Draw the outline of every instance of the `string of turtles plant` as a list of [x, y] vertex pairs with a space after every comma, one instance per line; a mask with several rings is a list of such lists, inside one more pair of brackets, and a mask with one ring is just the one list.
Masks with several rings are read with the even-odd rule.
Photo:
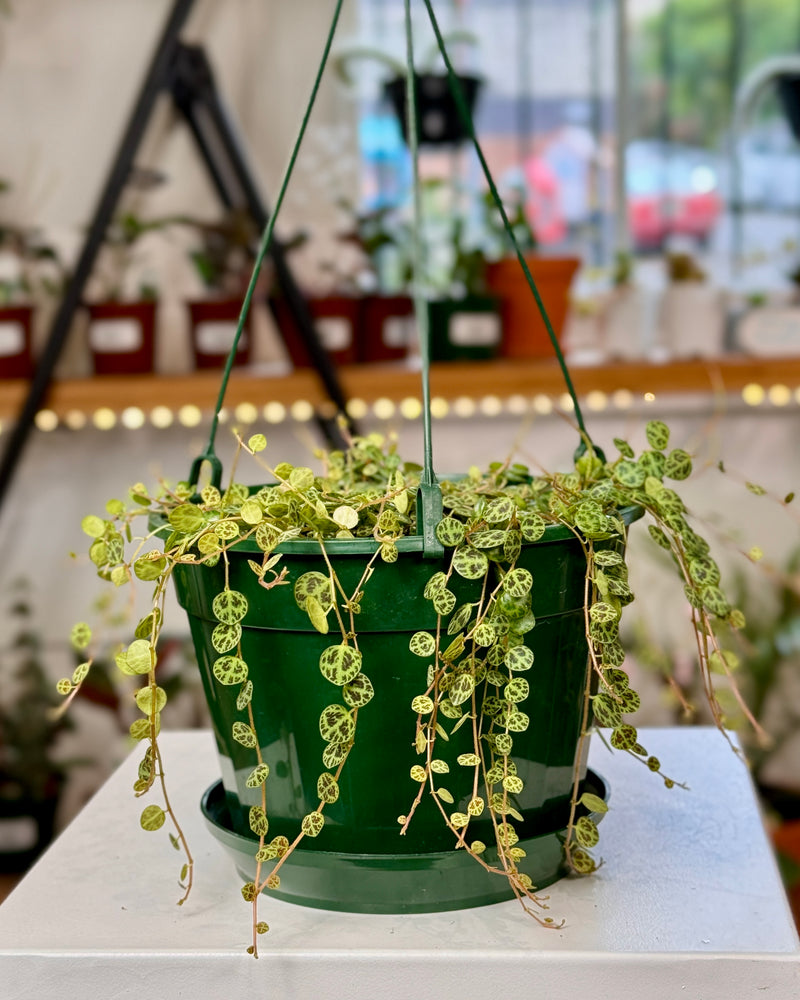
[[[166, 588], [176, 570], [185, 565], [223, 568], [222, 585], [212, 602], [215, 683], [235, 690], [238, 719], [232, 723], [232, 738], [253, 753], [247, 784], [260, 798], [248, 809], [256, 863], [255, 878], [241, 888], [252, 909], [252, 954], [267, 926], [257, 913], [261, 892], [279, 889], [282, 869], [304, 838], [316, 838], [325, 827], [325, 808], [339, 798], [339, 779], [358, 740], [358, 716], [372, 710], [373, 682], [363, 669], [358, 624], [360, 604], [377, 562], [403, 559], [399, 539], [430, 529], [435, 485], [431, 472], [402, 461], [392, 445], [373, 437], [353, 439], [347, 450], [324, 455], [322, 473], [283, 462], [271, 468], [260, 458], [267, 441], [257, 434], [238, 446], [261, 464], [273, 484], [252, 490], [236, 481], [236, 461], [224, 491], [216, 478], [196, 494], [199, 466], [186, 482], [149, 491], [141, 482], [131, 488], [128, 501], [110, 500], [104, 517], [91, 515], [82, 522], [98, 574], [116, 586], [141, 582], [152, 585], [152, 607], [115, 661], [122, 672], [144, 679], [135, 697], [143, 716], [131, 726], [131, 736], [144, 745], [133, 792], [139, 797], [160, 790], [161, 802], [146, 805], [139, 819], [144, 830], [159, 830], [170, 820], [172, 845], [185, 853], [180, 876], [186, 900], [193, 881], [193, 859], [167, 790], [158, 736], [167, 696], [156, 680], [157, 649], [164, 622]], [[582, 791], [580, 761], [595, 720], [611, 728], [610, 745], [638, 759], [671, 787], [675, 783], [641, 744], [630, 716], [640, 704], [624, 670], [618, 622], [633, 597], [627, 582], [625, 509], [639, 508], [649, 516], [652, 539], [671, 552], [692, 613], [704, 690], [719, 728], [725, 719], [714, 692], [713, 671], [732, 672], [714, 628], [720, 621], [741, 628], [742, 614], [729, 606], [707, 543], [691, 528], [683, 500], [670, 485], [691, 474], [691, 457], [680, 449], [668, 450], [669, 432], [662, 422], [647, 424], [648, 448], [637, 457], [626, 442], [617, 442], [619, 456], [608, 462], [585, 434], [573, 471], [537, 476], [507, 462], [440, 485], [444, 514], [434, 528], [439, 545], [452, 552], [443, 571], [435, 561], [424, 590], [436, 613], [436, 628], [414, 634], [409, 645], [421, 657], [420, 687], [409, 708], [409, 732], [397, 738], [413, 741], [419, 760], [407, 778], [413, 785], [399, 817], [400, 833], [407, 831], [425, 794], [433, 798], [457, 849], [505, 880], [526, 911], [548, 927], [554, 924], [525, 869], [515, 798], [525, 787], [514, 763], [514, 739], [529, 728], [527, 671], [534, 665], [525, 637], [536, 625], [530, 597], [538, 581], [518, 562], [525, 545], [535, 544], [550, 524], [563, 525], [576, 536], [585, 556], [584, 619], [588, 656], [581, 727], [564, 848], [567, 865], [582, 875], [595, 869], [598, 828], [587, 813], [606, 810], [602, 799]], [[319, 719], [321, 766], [317, 782], [318, 805], [301, 819], [292, 841], [285, 834], [269, 838], [269, 766], [263, 758], [252, 705], [259, 674], [243, 657], [242, 623], [248, 612], [248, 598], [230, 585], [229, 563], [236, 546], [254, 542], [261, 556], [248, 564], [265, 590], [291, 585], [295, 600], [318, 632], [337, 636], [318, 658], [318, 667], [333, 692]], [[372, 537], [376, 543], [354, 588], [348, 594], [327, 555], [328, 540]], [[292, 580], [280, 546], [298, 537], [317, 541], [327, 572], [307, 572]], [[463, 728], [464, 750], [455, 760], [472, 775], [472, 795], [462, 805], [447, 786], [450, 766], [437, 749]], [[325, 62], [323, 57], [310, 104], [257, 259], [239, 323], [241, 329]], [[89, 656], [58, 688], [71, 701], [92, 665]], [[225, 375], [205, 461], [221, 473], [212, 443], [235, 345]], [[456, 577], [475, 584], [477, 599], [458, 605]], [[88, 624], [73, 628], [74, 646], [87, 650], [92, 638]], [[425, 0], [448, 70], [452, 74], [429, 0]], [[490, 844], [472, 833], [480, 820]], [[520, 251], [520, 261], [538, 302], [538, 295]], [[342, 0], [337, 0], [327, 53]], [[487, 169], [489, 186], [507, 223]]]
[[[116, 586], [152, 583], [152, 608], [136, 627], [133, 641], [115, 657], [121, 673], [144, 680], [134, 698], [142, 714], [129, 731], [144, 747], [133, 792], [139, 797], [160, 789], [162, 802], [145, 805], [139, 821], [145, 830], [157, 831], [170, 819], [172, 844], [185, 853], [180, 877], [186, 901], [194, 870], [190, 849], [168, 796], [158, 736], [167, 696], [158, 683], [156, 667], [167, 586], [176, 566], [225, 566], [224, 586], [214, 599], [214, 675], [219, 685], [236, 688], [240, 719], [233, 724], [233, 737], [254, 754], [247, 786], [260, 790], [260, 804], [249, 807], [257, 875], [241, 889], [254, 915], [252, 953], [257, 954], [257, 935], [269, 929], [257, 914], [260, 893], [280, 887], [280, 871], [304, 837], [316, 837], [325, 825], [325, 806], [339, 798], [339, 779], [357, 739], [359, 713], [370, 710], [374, 683], [364, 671], [358, 638], [359, 606], [377, 560], [402, 560], [396, 540], [415, 533], [419, 467], [402, 461], [393, 445], [376, 436], [353, 439], [348, 450], [324, 454], [322, 472], [282, 462], [271, 469], [262, 459], [265, 437], [256, 434], [238, 448], [255, 456], [274, 484], [252, 490], [232, 479], [226, 490], [208, 484], [198, 496], [189, 482], [151, 492], [140, 482], [131, 488], [128, 501], [110, 500], [104, 517], [90, 515], [81, 522], [98, 575]], [[564, 851], [569, 868], [584, 875], [597, 868], [598, 827], [586, 813], [606, 810], [603, 800], [580, 789], [582, 746], [597, 725], [610, 728], [610, 746], [631, 755], [671, 787], [676, 783], [643, 745], [630, 718], [641, 702], [622, 667], [625, 654], [619, 638], [620, 617], [632, 600], [625, 557], [627, 527], [620, 512], [634, 506], [647, 512], [651, 539], [671, 553], [691, 611], [702, 681], [713, 717], [723, 732], [725, 717], [714, 691], [714, 672], [726, 674], [746, 716], [759, 728], [742, 701], [717, 632], [721, 624], [734, 631], [745, 625], [742, 613], [729, 605], [707, 542], [691, 528], [685, 504], [671, 484], [688, 478], [692, 460], [684, 450], [668, 449], [669, 431], [661, 421], [647, 423], [648, 448], [636, 456], [627, 442], [617, 440], [618, 458], [605, 462], [589, 447], [570, 472], [532, 476], [526, 467], [505, 462], [442, 484], [445, 515], [435, 529], [440, 543], [451, 551], [447, 570], [433, 570], [424, 589], [437, 614], [436, 630], [416, 632], [409, 645], [421, 657], [420, 689], [409, 708], [409, 730], [397, 738], [414, 741], [419, 761], [411, 770], [412, 789], [398, 820], [401, 834], [407, 830], [424, 795], [432, 796], [457, 849], [466, 850], [480, 865], [504, 878], [527, 912], [548, 926], [547, 905], [525, 873], [518, 827], [523, 818], [513, 804], [523, 785], [513, 760], [515, 736], [528, 728], [526, 671], [534, 664], [524, 636], [536, 627], [530, 596], [538, 581], [517, 563], [524, 545], [537, 542], [549, 524], [562, 524], [573, 532], [585, 551], [585, 629], [589, 654], [582, 723]], [[318, 668], [337, 694], [319, 716], [321, 768], [317, 786], [319, 804], [301, 820], [295, 838], [269, 837], [269, 768], [262, 757], [251, 702], [258, 676], [242, 658], [241, 640], [248, 599], [229, 587], [227, 568], [231, 549], [253, 538], [262, 555], [248, 564], [265, 590], [287, 585], [317, 631], [337, 638], [319, 657]], [[371, 538], [377, 543], [353, 592], [346, 593], [325, 551], [328, 539]], [[447, 787], [448, 765], [436, 751], [462, 727], [470, 736], [457, 762], [472, 773], [472, 795], [462, 808]], [[308, 572], [292, 580], [282, 563], [281, 543], [300, 537], [318, 541], [328, 573]], [[454, 576], [479, 583], [479, 599], [459, 606], [450, 584]], [[89, 657], [57, 689], [71, 701], [92, 666]], [[490, 818], [493, 844], [471, 836], [470, 826], [479, 817]], [[73, 628], [73, 645], [86, 650], [92, 639], [88, 624]], [[497, 863], [484, 860], [487, 845], [496, 849]]]

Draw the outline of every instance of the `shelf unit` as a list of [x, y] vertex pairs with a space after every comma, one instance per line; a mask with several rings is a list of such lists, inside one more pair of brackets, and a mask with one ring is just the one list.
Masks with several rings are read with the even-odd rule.
[[[678, 361], [657, 365], [646, 363], [623, 363], [573, 368], [572, 375], [579, 396], [598, 391], [610, 395], [622, 389], [637, 397], [674, 393], [740, 393], [744, 387], [754, 384], [767, 390], [778, 384], [794, 392], [800, 388], [800, 358], [772, 359], [732, 356], [711, 360]], [[212, 410], [217, 398], [220, 376], [218, 371], [206, 371], [183, 375], [100, 376], [57, 380], [52, 384], [45, 406], [59, 418], [76, 411], [89, 415], [104, 407], [118, 413], [135, 406], [146, 413], [160, 405], [175, 410], [190, 404], [205, 412]], [[431, 394], [451, 401], [463, 396], [478, 400], [490, 394], [505, 399], [515, 395], [530, 398], [538, 395], [560, 397], [565, 389], [559, 369], [554, 361], [502, 359], [477, 363], [441, 363], [432, 365]], [[256, 375], [250, 372], [234, 372], [225, 402], [231, 408], [246, 402], [259, 407], [274, 401], [287, 407], [301, 399], [316, 407], [326, 401], [324, 390], [313, 371], [299, 369], [283, 375]], [[356, 365], [339, 369], [346, 396], [372, 403], [383, 397], [395, 402], [420, 395], [419, 373], [411, 367], [392, 365]], [[27, 382], [11, 380], [0, 383], [0, 420], [12, 421], [25, 399]]]

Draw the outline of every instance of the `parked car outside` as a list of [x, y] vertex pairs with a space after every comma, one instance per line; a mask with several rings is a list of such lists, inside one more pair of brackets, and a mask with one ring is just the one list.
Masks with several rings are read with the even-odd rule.
[[640, 251], [661, 249], [671, 236], [689, 237], [705, 248], [722, 211], [723, 202], [719, 192], [719, 172], [716, 155], [699, 148], [657, 141], [643, 140], [630, 143], [626, 151], [626, 179], [629, 227], [634, 247]]

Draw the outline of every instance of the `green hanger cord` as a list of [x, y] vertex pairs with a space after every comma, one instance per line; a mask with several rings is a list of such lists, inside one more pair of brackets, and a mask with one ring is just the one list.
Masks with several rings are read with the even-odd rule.
[[443, 552], [443, 546], [436, 537], [435, 529], [443, 514], [442, 494], [433, 469], [432, 437], [430, 405], [430, 326], [428, 306], [422, 295], [422, 277], [425, 265], [424, 245], [421, 236], [422, 211], [419, 166], [416, 85], [414, 70], [413, 41], [410, 0], [405, 0], [406, 64], [407, 68], [406, 113], [408, 143], [412, 161], [413, 221], [412, 231], [413, 289], [414, 309], [418, 332], [421, 362], [423, 434], [423, 468], [416, 501], [417, 529], [423, 540], [423, 553], [426, 558], [440, 557]]
[[326, 42], [307, 106], [282, 180], [274, 207], [263, 233], [259, 249], [239, 317], [234, 339], [226, 361], [206, 449], [192, 464], [189, 479], [190, 485], [196, 485], [204, 462], [211, 467], [211, 482], [218, 487], [221, 482], [222, 468], [214, 446], [219, 423], [219, 418], [240, 339], [249, 310], [261, 267], [271, 245], [275, 226], [290, 181], [324, 73], [344, 0], [337, 0]]
[[424, 0], [439, 49], [446, 67], [449, 87], [455, 101], [460, 119], [477, 154], [493, 200], [501, 216], [505, 231], [515, 251], [551, 342], [569, 394], [573, 403], [576, 420], [582, 438], [576, 453], [576, 458], [590, 448], [603, 459], [602, 451], [593, 444], [585, 426], [582, 413], [566, 362], [540, 294], [515, 235], [476, 135], [472, 118], [465, 101], [461, 87], [446, 49], [443, 37], [430, 0]]

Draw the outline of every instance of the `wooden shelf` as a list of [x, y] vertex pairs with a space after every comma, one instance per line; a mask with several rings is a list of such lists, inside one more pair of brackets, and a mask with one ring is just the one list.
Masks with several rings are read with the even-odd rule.
[[[767, 387], [781, 383], [792, 389], [800, 387], [800, 358], [771, 359], [731, 356], [714, 360], [677, 361], [659, 365], [644, 363], [621, 363], [571, 369], [578, 395], [597, 390], [609, 394], [625, 389], [634, 394], [738, 392], [750, 382]], [[178, 376], [157, 375], [113, 376], [55, 380], [45, 405], [60, 417], [71, 411], [91, 413], [104, 406], [118, 413], [129, 407], [138, 407], [147, 412], [162, 404], [174, 410], [189, 403], [209, 412], [216, 402], [220, 376], [217, 370]], [[464, 396], [476, 399], [487, 395], [560, 396], [565, 388], [556, 362], [500, 359], [477, 363], [439, 363], [432, 366], [431, 393], [449, 400]], [[327, 399], [320, 382], [312, 370], [298, 370], [274, 377], [235, 372], [229, 385], [226, 406], [249, 402], [259, 406], [274, 401], [287, 406], [298, 400], [306, 400], [315, 406]], [[406, 367], [391, 365], [358, 365], [339, 369], [346, 396], [372, 402], [381, 396], [396, 401], [420, 395], [419, 372]], [[26, 398], [27, 382], [11, 380], [0, 383], [0, 420], [13, 419]]]

